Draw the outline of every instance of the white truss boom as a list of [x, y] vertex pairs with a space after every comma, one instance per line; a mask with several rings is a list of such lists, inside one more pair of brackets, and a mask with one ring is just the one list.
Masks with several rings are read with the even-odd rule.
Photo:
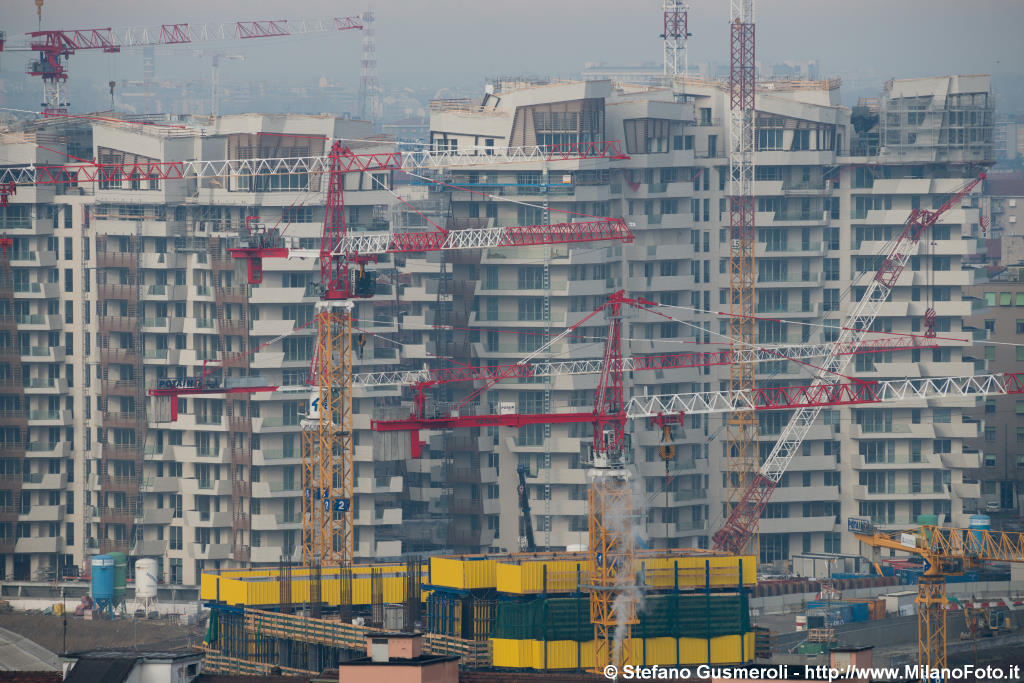
[[[741, 349], [732, 354], [728, 352], [714, 352], [703, 354], [682, 354], [695, 357], [702, 355], [706, 357], [704, 364], [726, 364], [732, 362], [743, 363], [811, 358], [825, 356], [835, 347], [834, 343], [773, 346], [751, 349]], [[570, 375], [601, 374], [604, 360], [596, 359], [532, 362], [523, 364], [522, 374], [513, 376], [546, 377]], [[359, 373], [353, 376], [354, 384], [364, 386], [408, 386], [439, 380], [439, 371], [429, 369]], [[690, 365], [672, 362], [673, 356], [622, 358], [622, 370], [626, 372], [647, 371], [697, 366], [703, 363], [695, 362]], [[859, 347], [847, 346], [847, 353], [900, 350], [909, 346], [913, 339], [904, 338], [895, 340], [868, 340]], [[477, 377], [463, 379], [470, 381], [493, 379], [482, 374]], [[501, 366], [491, 369], [495, 373], [501, 373]]]
[[752, 394], [747, 391], [716, 391], [633, 397], [626, 406], [627, 416], [632, 419], [655, 417], [661, 415], [726, 413], [735, 411], [795, 409], [808, 406], [855, 405], [953, 398], [967, 398], [1024, 393], [1021, 374], [987, 374], [983, 375], [904, 379], [865, 383], [820, 384], [813, 387], [791, 387], [759, 389]]

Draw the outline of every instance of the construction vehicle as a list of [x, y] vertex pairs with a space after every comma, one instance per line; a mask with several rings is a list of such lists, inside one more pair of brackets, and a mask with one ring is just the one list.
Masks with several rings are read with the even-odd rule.
[[519, 505], [521, 510], [523, 529], [523, 536], [520, 544], [523, 551], [531, 553], [536, 552], [536, 548], [532, 518], [529, 499], [529, 493], [526, 483], [526, 477], [529, 472], [528, 466], [521, 464], [516, 467], [519, 481], [518, 488]]
[[961, 575], [988, 562], [1024, 562], [1024, 534], [971, 528], [967, 529], [925, 525], [910, 529], [891, 531], [878, 528], [867, 518], [849, 518], [848, 528], [855, 538], [873, 549], [873, 555], [878, 556], [882, 548], [917, 555], [924, 559], [925, 572], [918, 578], [918, 595], [915, 601], [918, 618], [918, 660], [923, 672], [947, 669], [947, 618], [945, 588], [947, 576]]
[[988, 607], [975, 606], [968, 603], [961, 603], [961, 609], [963, 614], [966, 631], [960, 633], [960, 640], [975, 640], [994, 636], [1009, 629], [1009, 622], [1005, 614]]
[[[621, 355], [621, 309], [626, 306], [672, 319], [658, 310], [658, 304], [642, 299], [630, 299], [620, 290], [589, 314], [559, 334], [522, 361], [499, 372], [488, 370], [475, 377], [461, 368], [458, 381], [475, 380], [483, 384], [445, 415], [432, 412], [421, 391], [417, 392], [412, 415], [404, 419], [371, 421], [371, 427], [379, 431], [409, 431], [412, 457], [420, 456], [420, 431], [493, 426], [520, 427], [532, 424], [587, 424], [593, 427], [593, 439], [581, 460], [589, 464], [590, 485], [588, 491], [588, 551], [591, 582], [591, 620], [595, 628], [595, 662], [599, 671], [604, 665], [624, 663], [611, 645], [611, 634], [618, 619], [628, 625], [636, 614], [632, 611], [617, 615], [611, 604], [633, 584], [627, 572], [631, 571], [634, 539], [622, 519], [629, 519], [633, 511], [628, 465], [630, 447], [624, 424], [631, 419], [641, 419], [660, 425], [669, 440], [673, 423], [681, 423], [686, 414], [716, 414], [859, 404], [913, 400], [927, 397], [987, 395], [1024, 392], [1024, 375], [1016, 374], [953, 378], [931, 378], [875, 383], [857, 382], [791, 387], [756, 388], [751, 392], [740, 390], [635, 397], [624, 400], [623, 371], [627, 365]], [[601, 369], [593, 410], [555, 413], [522, 413], [511, 410], [491, 414], [479, 412], [469, 403], [503, 379], [524, 376], [522, 368], [529, 360], [605, 311], [609, 325], [602, 361], [579, 361]], [[622, 644], [620, 652], [629, 653], [628, 645]], [[629, 642], [628, 633], [620, 642]], [[668, 440], [663, 447], [670, 452]]]

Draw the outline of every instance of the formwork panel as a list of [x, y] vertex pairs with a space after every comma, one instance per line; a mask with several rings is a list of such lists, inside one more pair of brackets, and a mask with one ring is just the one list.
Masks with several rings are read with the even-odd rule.
[[[657, 589], [693, 590], [708, 587], [725, 588], [756, 585], [756, 564], [753, 556], [670, 555], [666, 557], [640, 558], [637, 564], [646, 587]], [[513, 557], [496, 563], [495, 586], [499, 592], [520, 595], [547, 593], [551, 594], [576, 592], [580, 586], [589, 584], [586, 558], [556, 559]]]
[[430, 561], [430, 580], [432, 585], [461, 590], [469, 590], [494, 588], [496, 579], [496, 560], [481, 556], [467, 556], [458, 558], [432, 557]]
[[218, 599], [217, 589], [221, 576], [217, 574], [203, 572], [201, 576], [200, 591], [200, 599], [204, 601], [213, 601]]
[[581, 584], [585, 585], [587, 581], [586, 558], [578, 560], [526, 560], [515, 563], [498, 563], [496, 569], [496, 589], [500, 592], [514, 594], [562, 593], [575, 592]]

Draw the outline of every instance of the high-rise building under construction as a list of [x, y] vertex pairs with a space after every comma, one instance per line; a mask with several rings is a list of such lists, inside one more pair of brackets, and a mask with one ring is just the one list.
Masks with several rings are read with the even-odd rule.
[[[86, 183], [20, 188], [0, 212], [0, 235], [15, 239], [6, 259], [0, 256], [0, 576], [29, 579], [51, 567], [82, 566], [92, 553], [116, 550], [159, 559], [167, 582], [197, 584], [201, 569], [275, 561], [294, 554], [301, 537], [300, 422], [306, 410], [314, 328], [290, 332], [313, 318], [315, 266], [311, 261], [266, 259], [263, 284], [247, 288], [243, 268], [227, 256], [251, 215], [282, 228], [295, 246], [313, 248], [319, 239], [325, 180], [316, 174], [260, 171], [180, 181], [131, 176]], [[352, 230], [385, 230], [394, 219], [416, 217], [389, 190], [392, 182], [409, 183], [400, 193], [452, 227], [554, 223], [575, 216], [623, 216], [634, 225], [634, 244], [494, 250], [448, 257], [409, 258], [376, 266], [390, 275], [373, 300], [357, 303], [358, 371], [453, 361], [480, 366], [519, 360], [620, 289], [663, 305], [668, 318], [637, 314], [624, 320], [623, 355], [727, 348], [728, 275], [728, 97], [721, 84], [688, 79], [664, 89], [599, 81], [542, 84], [495, 83], [479, 102], [433, 102], [430, 145], [439, 150], [620, 140], [629, 158], [511, 163], [446, 171], [447, 187], [427, 185], [421, 174], [350, 174], [344, 202]], [[780, 82], [758, 89], [756, 122], [757, 330], [760, 344], [828, 342], [912, 208], [936, 206], [992, 159], [993, 100], [987, 76], [891, 80], [877, 99], [851, 110], [839, 104], [838, 82]], [[414, 461], [369, 431], [371, 417], [399, 412], [402, 387], [358, 387], [355, 402], [355, 556], [381, 558], [439, 549], [470, 552], [519, 548], [518, 465], [525, 465], [538, 547], [569, 548], [587, 543], [586, 482], [579, 444], [592, 436], [570, 425], [429, 434], [422, 459]], [[959, 527], [978, 505], [979, 485], [969, 479], [981, 456], [966, 446], [978, 424], [963, 420], [965, 402], [828, 410], [762, 515], [759, 560], [769, 564], [805, 552], [856, 552], [839, 519], [858, 514], [883, 525], [911, 524], [919, 514], [947, 515]], [[367, 123], [325, 117], [244, 115], [199, 124], [150, 125], [81, 119], [41, 121], [4, 135], [4, 165], [62, 163], [76, 157], [106, 162], [290, 158], [325, 154], [325, 138], [345, 138], [359, 150], [385, 149]], [[864, 378], [973, 374], [961, 322], [972, 310], [960, 290], [972, 281], [960, 258], [974, 252], [980, 214], [970, 199], [947, 213], [921, 246], [876, 324], [878, 332], [925, 335], [927, 309], [936, 313], [925, 348], [856, 356], [856, 375]], [[704, 546], [724, 518], [721, 421], [693, 415], [667, 433], [643, 423], [629, 427], [647, 542], [652, 547]], [[177, 422], [158, 414], [145, 392], [160, 380], [196, 376], [207, 362], [228, 358], [225, 375], [258, 377], [277, 392], [180, 398]], [[502, 384], [488, 392], [487, 403], [529, 413], [591, 405], [598, 377], [582, 374]], [[728, 380], [727, 367], [634, 372], [626, 388], [635, 394], [718, 389]], [[606, 331], [597, 321], [542, 352], [538, 359], [598, 358]], [[757, 368], [759, 383], [807, 383], [815, 368], [782, 359]], [[764, 413], [759, 426], [762, 458], [788, 417], [786, 413]], [[676, 446], [666, 468], [661, 446]]]

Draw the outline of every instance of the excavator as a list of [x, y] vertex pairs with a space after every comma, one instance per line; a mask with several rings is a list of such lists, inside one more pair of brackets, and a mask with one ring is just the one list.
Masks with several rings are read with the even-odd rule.
[[[870, 519], [855, 517], [848, 520], [849, 531], [860, 541], [873, 549], [872, 561], [877, 561], [880, 549], [909, 553], [920, 556], [925, 562], [925, 572], [918, 579], [918, 595], [915, 601], [918, 615], [918, 659], [923, 671], [938, 671], [947, 668], [947, 612], [944, 605], [949, 601], [945, 589], [947, 576], [961, 575], [988, 562], [1024, 563], [1024, 534], [973, 528], [966, 529], [932, 525], [922, 525], [916, 528], [892, 530], [879, 528]], [[985, 614], [986, 628], [991, 631], [994, 618]], [[1000, 620], [999, 627], [1003, 628], [1004, 621]]]

